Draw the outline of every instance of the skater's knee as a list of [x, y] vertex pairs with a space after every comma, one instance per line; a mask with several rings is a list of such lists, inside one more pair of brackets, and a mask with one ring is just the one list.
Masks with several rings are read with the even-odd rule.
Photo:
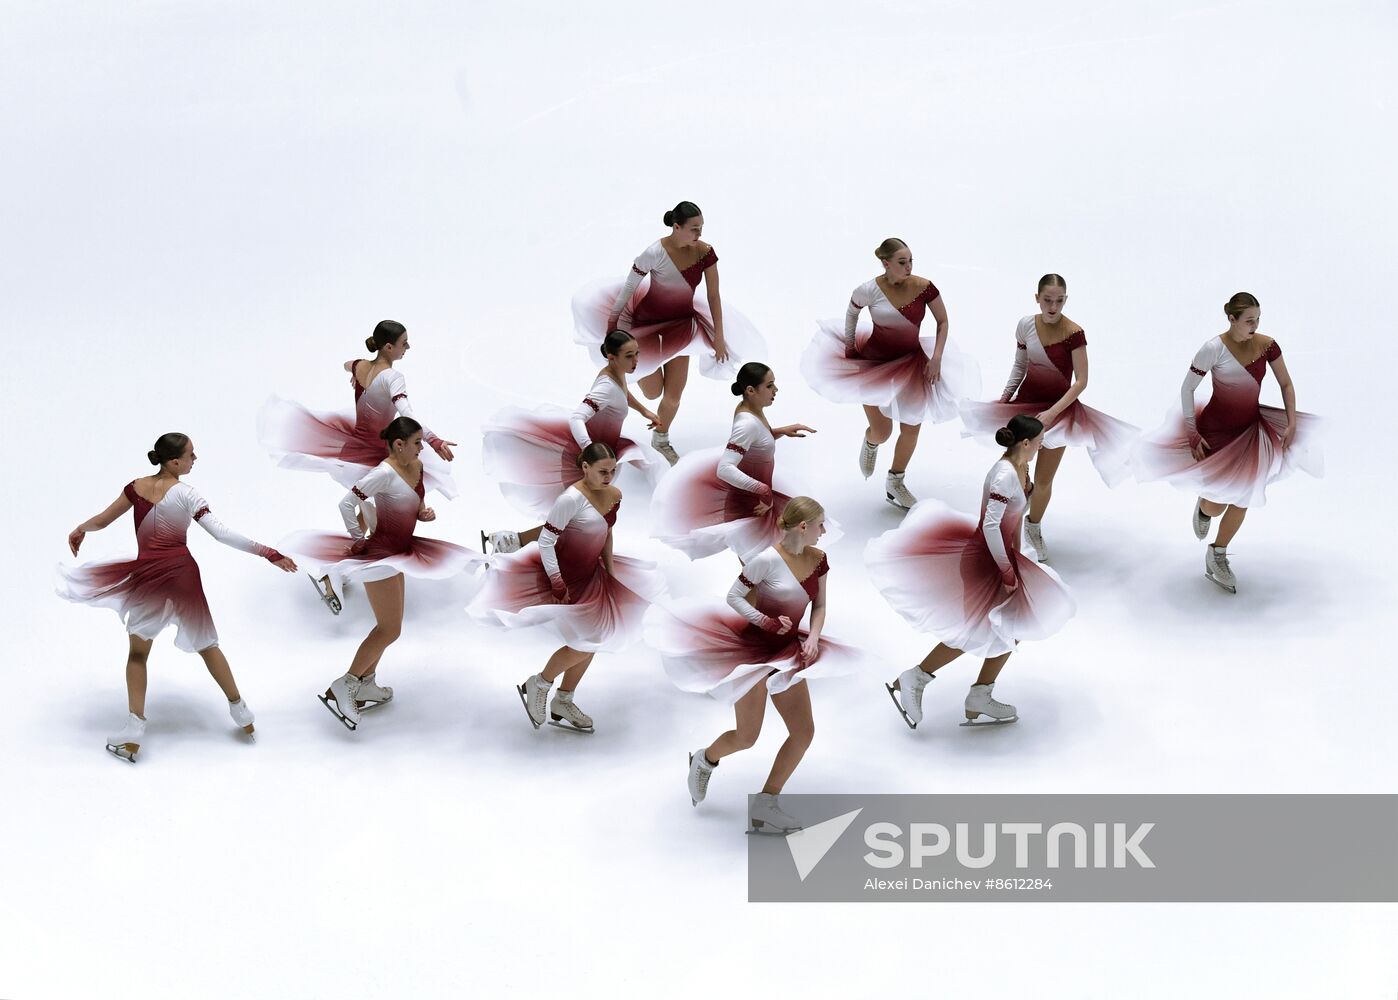
[[372, 630], [372, 634], [384, 645], [389, 645], [396, 641], [401, 635], [401, 623], [390, 623], [388, 624], [376, 624]]
[[918, 438], [920, 431], [920, 425], [910, 424], [899, 424], [899, 433], [900, 439], [914, 441]]
[[733, 731], [733, 739], [736, 749], [743, 750], [750, 749], [756, 744], [760, 731], [757, 729], [739, 729]]
[[813, 721], [804, 721], [788, 723], [789, 740], [803, 748], [809, 747], [813, 741], [815, 729]]
[[149, 654], [149, 648], [139, 648], [134, 646], [128, 650], [128, 664], [133, 666], [146, 667]]

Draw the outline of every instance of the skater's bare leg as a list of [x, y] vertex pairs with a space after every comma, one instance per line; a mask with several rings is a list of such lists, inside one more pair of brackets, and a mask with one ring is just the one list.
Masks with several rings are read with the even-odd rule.
[[404, 606], [405, 583], [404, 576], [400, 573], [389, 579], [364, 583], [364, 590], [375, 616], [376, 623], [359, 646], [352, 661], [349, 672], [357, 677], [362, 677], [375, 670], [383, 653], [401, 634]]
[[1228, 505], [1199, 498], [1198, 505], [1201, 511], [1207, 516], [1211, 518], [1216, 517], [1224, 513], [1228, 509]]
[[198, 651], [208, 671], [220, 688], [229, 702], [235, 702], [240, 700], [240, 695], [228, 661], [217, 645]]
[[991, 684], [995, 682], [999, 674], [1012, 654], [1012, 652], [1007, 652], [998, 656], [985, 660], [975, 683], [979, 685]]
[[663, 365], [663, 394], [657, 412], [659, 419], [659, 429], [668, 432], [680, 405], [682, 395], [687, 383], [689, 368], [689, 358], [685, 356], [673, 360]]
[[563, 647], [552, 654], [541, 674], [544, 680], [550, 684], [561, 675], [562, 679], [559, 690], [571, 692], [575, 690], [594, 657], [595, 653], [578, 651], [569, 647]]
[[864, 409], [868, 426], [865, 437], [870, 445], [878, 446], [887, 441], [892, 434], [893, 426], [892, 420], [886, 416], [875, 406], [865, 405]]
[[664, 379], [663, 368], [655, 371], [637, 380], [637, 384], [641, 389], [645, 398], [653, 400], [659, 398], [664, 392]]
[[129, 633], [129, 648], [126, 666], [126, 681], [128, 693], [128, 711], [143, 719], [148, 680], [147, 667], [148, 656], [154, 642]]
[[905, 471], [917, 446], [920, 430], [920, 425], [900, 423], [898, 435], [889, 472], [896, 474]]
[[1219, 525], [1214, 545], [1218, 548], [1226, 548], [1241, 526], [1247, 513], [1247, 508], [1229, 505], [1224, 513]]
[[808, 685], [803, 682], [794, 685], [786, 691], [772, 696], [772, 703], [788, 728], [788, 737], [779, 749], [766, 782], [761, 790], [765, 794], [780, 794], [784, 785], [796, 768], [813, 740], [814, 725]]
[[918, 664], [925, 672], [932, 673], [953, 661], [961, 655], [962, 651], [940, 643]]
[[705, 752], [708, 761], [716, 763], [724, 756], [750, 748], [754, 745], [761, 731], [767, 700], [766, 683], [759, 682], [735, 703], [735, 728], [724, 733], [713, 742]]
[[1028, 519], [1036, 524], [1040, 523], [1052, 496], [1053, 482], [1066, 451], [1066, 447], [1050, 449], [1041, 447], [1036, 460], [1033, 478], [1033, 493], [1030, 499]]

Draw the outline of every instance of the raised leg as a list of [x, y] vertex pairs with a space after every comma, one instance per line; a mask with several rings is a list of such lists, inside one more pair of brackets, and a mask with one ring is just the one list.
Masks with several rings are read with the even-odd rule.
[[720, 735], [705, 751], [708, 760], [716, 763], [723, 757], [752, 747], [759, 736], [765, 714], [767, 696], [765, 683], [759, 682], [735, 703], [735, 728]]

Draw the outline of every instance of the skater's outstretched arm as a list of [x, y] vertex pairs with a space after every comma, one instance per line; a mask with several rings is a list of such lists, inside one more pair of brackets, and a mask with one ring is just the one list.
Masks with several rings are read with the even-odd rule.
[[399, 372], [391, 368], [378, 377], [386, 380], [396, 412], [400, 415], [414, 419], [422, 426], [423, 439], [444, 461], [452, 461], [454, 457], [451, 446], [457, 443], [444, 440], [429, 429], [415, 416], [407, 394], [405, 377]]
[[228, 528], [212, 513], [209, 506], [202, 496], [191, 487], [186, 487], [182, 501], [186, 506], [193, 520], [209, 534], [221, 543], [242, 551], [262, 557], [287, 572], [296, 571], [296, 566], [294, 562], [275, 549], [256, 542]]
[[121, 495], [100, 513], [90, 518], [72, 530], [68, 536], [68, 543], [72, 554], [76, 556], [87, 532], [100, 530], [108, 526], [133, 506], [124, 490]]

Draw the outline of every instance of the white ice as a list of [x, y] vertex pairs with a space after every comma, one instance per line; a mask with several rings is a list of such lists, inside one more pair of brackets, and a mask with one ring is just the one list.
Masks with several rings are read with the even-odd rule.
[[[414, 347], [402, 365], [418, 411], [460, 447], [455, 473], [466, 491], [425, 532], [471, 545], [479, 528], [524, 527], [478, 470], [478, 423], [503, 404], [576, 404], [598, 365], [571, 342], [570, 294], [586, 280], [623, 273], [680, 198], [700, 203], [730, 301], [765, 331], [781, 393], [773, 417], [815, 425], [816, 438], [779, 444], [778, 465], [825, 503], [847, 530], [831, 553], [829, 633], [869, 640], [866, 671], [816, 688], [817, 739], [789, 792], [1392, 792], [1397, 741], [1390, 655], [1393, 340], [1387, 295], [1395, 270], [1394, 8], [1391, 4], [1014, 2], [191, 4], [9, 3], [0, 28], [5, 349], [17, 403], [7, 423], [9, 531], [0, 793], [0, 996], [120, 996], [881, 995], [936, 989], [1054, 997], [1392, 996], [1394, 907], [1225, 905], [761, 906], [746, 904], [743, 796], [758, 789], [783, 732], [774, 712], [757, 748], [725, 761], [697, 811], [685, 795], [685, 755], [730, 725], [722, 706], [674, 691], [646, 650], [598, 659], [577, 698], [598, 725], [593, 737], [529, 728], [512, 688], [550, 652], [546, 640], [482, 632], [462, 615], [456, 586], [409, 584], [407, 629], [379, 670], [398, 697], [349, 736], [313, 697], [343, 670], [371, 619], [361, 592], [332, 620], [307, 583], [192, 535], [223, 644], [258, 723], [259, 743], [243, 745], [201, 663], [161, 638], [152, 657], [147, 744], [134, 768], [101, 751], [124, 715], [124, 637], [113, 614], [59, 602], [49, 584], [68, 530], [115, 498], [161, 431], [189, 432], [201, 458], [192, 476], [226, 524], [267, 543], [298, 527], [335, 527], [339, 490], [326, 478], [274, 469], [253, 438], [256, 407], [273, 392], [329, 409], [349, 403], [341, 366], [381, 317], [406, 322]], [[860, 413], [819, 400], [801, 381], [797, 362], [818, 318], [840, 316], [851, 288], [875, 274], [874, 245], [898, 234], [945, 295], [954, 339], [980, 361], [988, 394], [1001, 385], [1039, 273], [1062, 272], [1093, 359], [1088, 403], [1149, 428], [1174, 404], [1184, 368], [1235, 290], [1253, 291], [1293, 373], [1301, 407], [1326, 418], [1327, 477], [1281, 482], [1231, 546], [1240, 592], [1230, 599], [1204, 580], [1187, 497], [1162, 484], [1105, 490], [1080, 451], [1065, 461], [1044, 534], [1082, 609], [1061, 635], [1016, 654], [996, 690], [1022, 721], [985, 732], [956, 727], [973, 664], [951, 665], [928, 691], [927, 722], [910, 734], [881, 688], [933, 642], [906, 629], [862, 578], [862, 542], [898, 517], [855, 472]], [[970, 510], [994, 452], [942, 425], [927, 428], [907, 481], [913, 491]], [[616, 549], [661, 560], [675, 592], [723, 597], [735, 565], [724, 555], [694, 565], [647, 540], [644, 492], [625, 501]], [[723, 442], [733, 401], [725, 385], [693, 378], [672, 439], [682, 452]], [[86, 560], [134, 551], [129, 519], [87, 539]]]

